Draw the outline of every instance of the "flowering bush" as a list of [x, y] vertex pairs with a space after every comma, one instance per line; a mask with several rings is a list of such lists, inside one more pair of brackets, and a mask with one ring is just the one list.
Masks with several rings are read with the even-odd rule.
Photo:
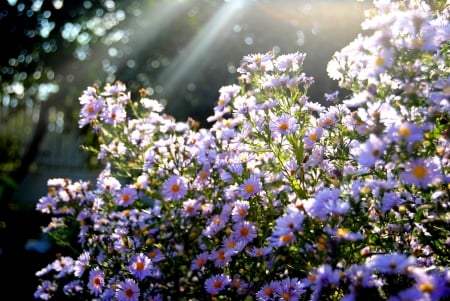
[[450, 141], [449, 7], [442, 1], [431, 6], [419, 1], [374, 1], [376, 9], [361, 25], [369, 34], [360, 36], [333, 56], [327, 71], [349, 94], [340, 102], [338, 92], [325, 94], [326, 107], [309, 99], [306, 92], [315, 80], [301, 71], [305, 55], [301, 53], [278, 55], [271, 53], [244, 56], [238, 84], [221, 87], [209, 129], [200, 128], [195, 121], [178, 122], [164, 113], [162, 105], [141, 91], [139, 99], [134, 101], [121, 81], [101, 87], [88, 87], [81, 96], [80, 127], [89, 126], [98, 137], [99, 145], [86, 147], [106, 163], [96, 183], [50, 178], [48, 194], [39, 200], [36, 210], [53, 215], [51, 223], [42, 230], [64, 246], [67, 253], [36, 273], [42, 281], [35, 293], [36, 298], [44, 299], [73, 297], [82, 300], [325, 300], [438, 300], [450, 297], [450, 241], [449, 237]]

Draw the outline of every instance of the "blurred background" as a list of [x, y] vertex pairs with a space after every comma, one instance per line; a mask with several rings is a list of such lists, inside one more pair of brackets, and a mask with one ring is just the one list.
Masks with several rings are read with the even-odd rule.
[[[150, 91], [150, 97], [163, 101], [166, 105], [166, 112], [182, 122], [190, 117], [200, 122], [202, 127], [208, 127], [207, 119], [217, 101], [220, 86], [237, 83], [237, 70], [243, 56], [253, 53], [264, 53], [272, 50], [279, 54], [299, 51], [307, 54], [303, 71], [316, 79], [309, 96], [320, 103], [326, 93], [334, 92], [339, 87], [326, 75], [326, 65], [333, 54], [353, 40], [360, 31], [360, 24], [364, 17], [364, 11], [371, 7], [370, 1], [343, 0], [139, 0], [1, 0], [0, 5], [0, 22], [3, 44], [0, 65], [0, 266], [1, 278], [0, 287], [15, 295], [15, 299], [32, 300], [37, 283], [34, 274], [54, 259], [57, 249], [45, 241], [40, 232], [41, 227], [48, 223], [50, 217], [35, 212], [35, 204], [47, 191], [46, 183], [49, 178], [62, 177], [95, 181], [101, 164], [79, 148], [81, 144], [89, 143], [90, 135], [77, 127], [79, 108], [78, 98], [87, 86], [120, 80], [135, 94], [141, 87]], [[10, 289], [19, 286], [19, 290]]]

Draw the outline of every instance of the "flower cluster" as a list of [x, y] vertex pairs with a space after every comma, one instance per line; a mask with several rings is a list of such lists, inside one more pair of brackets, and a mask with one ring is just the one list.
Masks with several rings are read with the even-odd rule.
[[178, 122], [166, 114], [162, 105], [142, 91], [135, 101], [122, 82], [86, 89], [81, 97], [80, 127], [90, 126], [98, 137], [99, 147], [89, 147], [106, 165], [95, 183], [65, 179], [50, 179], [48, 194], [39, 200], [36, 210], [53, 215], [51, 223], [42, 230], [64, 246], [68, 256], [61, 255], [36, 274], [42, 280], [34, 296], [41, 299], [62, 298], [105, 300], [359, 300], [437, 300], [450, 297], [450, 212], [450, 75], [449, 62], [450, 42], [449, 7], [444, 4], [431, 7], [422, 1], [374, 1], [376, 10], [362, 25], [370, 34], [358, 38], [335, 54], [327, 70], [350, 93], [340, 102], [338, 92], [325, 93], [325, 105], [308, 97], [307, 92], [315, 80], [301, 71], [305, 55], [297, 52], [278, 56], [271, 52], [245, 56], [239, 70], [238, 83], [222, 87], [208, 129], [200, 128], [195, 121]]

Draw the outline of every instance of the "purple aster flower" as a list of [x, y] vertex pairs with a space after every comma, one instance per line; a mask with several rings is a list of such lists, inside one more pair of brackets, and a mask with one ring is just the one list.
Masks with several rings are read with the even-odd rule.
[[258, 292], [257, 291], [256, 297], [258, 301], [268, 301], [277, 300], [274, 298], [276, 298], [275, 294], [276, 292], [281, 290], [280, 283], [277, 281], [271, 281], [270, 283], [266, 284], [264, 284]]
[[327, 226], [326, 228], [325, 226], [325, 231], [332, 236], [336, 237], [341, 240], [346, 240], [351, 241], [360, 240], [364, 237], [363, 236], [361, 233], [357, 233], [351, 232], [346, 228], [338, 228], [334, 229]]
[[104, 92], [103, 90], [102, 95], [108, 96], [121, 94], [126, 92], [126, 86], [123, 82], [119, 81], [117, 81], [113, 84], [109, 83], [106, 83], [104, 87]]
[[225, 250], [226, 254], [231, 256], [235, 255], [243, 250], [247, 243], [243, 240], [238, 240], [237, 236], [232, 235], [232, 236], [225, 237], [222, 242], [222, 245]]
[[314, 217], [325, 218], [329, 214], [333, 214], [340, 215], [344, 214], [349, 211], [350, 206], [349, 202], [345, 200], [339, 198], [340, 190], [336, 188], [331, 189], [329, 188], [323, 188], [315, 193], [314, 198], [309, 199], [304, 202], [304, 206], [308, 214]]
[[98, 296], [102, 293], [105, 283], [104, 272], [97, 267], [96, 267], [90, 271], [89, 276], [88, 288], [89, 288], [91, 293], [96, 296]]
[[115, 199], [117, 204], [121, 206], [127, 207], [133, 204], [137, 198], [137, 191], [135, 187], [131, 185], [129, 185], [119, 190], [115, 197]]
[[387, 254], [374, 255], [366, 260], [366, 267], [370, 270], [376, 270], [383, 273], [390, 273], [394, 274], [401, 273], [405, 273], [407, 268], [416, 264], [416, 260], [414, 257], [403, 254], [395, 253], [391, 253]]
[[243, 57], [243, 64], [238, 68], [238, 72], [243, 73], [249, 72], [247, 71], [254, 72], [260, 70], [265, 71], [269, 71], [273, 69], [273, 65], [272, 60], [274, 56], [273, 52], [269, 52], [265, 54], [263, 54], [259, 53], [247, 55]]
[[369, 139], [364, 143], [360, 145], [360, 152], [358, 158], [358, 163], [365, 167], [372, 167], [381, 157], [386, 147], [386, 143], [375, 135], [370, 133]]
[[147, 255], [151, 260], [154, 264], [155, 263], [159, 262], [165, 259], [165, 257], [161, 250], [157, 248], [155, 248], [150, 251], [149, 251]]
[[236, 85], [232, 85], [224, 86], [219, 89], [219, 93], [220, 93], [217, 105], [214, 110], [221, 111], [228, 105], [232, 98], [234, 98], [238, 94], [240, 90], [240, 86]]
[[407, 163], [405, 167], [405, 171], [400, 174], [400, 178], [408, 185], [414, 185], [425, 188], [429, 185], [433, 185], [439, 181], [441, 176], [440, 172], [439, 165], [430, 159], [416, 159], [411, 162]]
[[275, 229], [272, 234], [268, 239], [271, 248], [272, 247], [281, 247], [286, 246], [295, 242], [296, 238], [295, 234], [292, 232], [287, 232], [283, 229]]
[[142, 253], [141, 253], [134, 255], [129, 265], [129, 270], [136, 279], [142, 280], [151, 274], [152, 264], [151, 259], [147, 256]]
[[126, 112], [122, 105], [114, 104], [105, 108], [101, 116], [102, 120], [107, 124], [116, 125], [116, 124], [124, 122], [126, 117]]
[[336, 123], [337, 120], [336, 115], [334, 112], [326, 112], [328, 113], [321, 114], [319, 119], [318, 120], [318, 125], [321, 127], [325, 128], [329, 128], [333, 127]]
[[445, 297], [450, 295], [450, 289], [444, 275], [438, 271], [431, 271], [427, 272], [427, 270], [422, 268], [412, 268], [411, 276], [416, 280], [414, 287], [415, 288], [424, 295], [424, 299], [435, 300], [441, 300]]
[[287, 114], [285, 114], [279, 117], [276, 117], [269, 122], [269, 127], [271, 131], [273, 136], [284, 135], [286, 135], [294, 132], [298, 130], [298, 125], [297, 120], [293, 117]]
[[382, 200], [381, 209], [383, 213], [385, 213], [389, 210], [399, 205], [403, 202], [403, 199], [395, 192], [386, 192], [383, 196]]
[[210, 255], [209, 259], [213, 261], [215, 266], [218, 267], [224, 267], [232, 260], [231, 256], [232, 255], [227, 253], [225, 248], [219, 248], [219, 249], [212, 251]]
[[313, 148], [321, 137], [323, 132], [323, 131], [322, 127], [315, 127], [303, 135], [303, 140], [305, 144], [305, 146], [309, 149]]
[[209, 260], [209, 253], [206, 251], [199, 254], [192, 260], [191, 265], [190, 267], [191, 271], [197, 270], [201, 270]]
[[39, 284], [37, 289], [34, 293], [34, 296], [36, 299], [49, 300], [53, 297], [53, 295], [57, 290], [57, 285], [55, 281], [44, 280], [41, 284]]
[[305, 217], [303, 213], [297, 209], [295, 208], [296, 209], [291, 208], [290, 212], [287, 213], [280, 217], [276, 220], [275, 231], [279, 232], [280, 233], [288, 233], [292, 231], [299, 231], [301, 228], [301, 226]]
[[339, 92], [337, 89], [336, 91], [335, 91], [331, 93], [324, 93], [325, 100], [328, 102], [330, 102], [336, 100], [338, 98]]
[[254, 246], [249, 250], [247, 251], [247, 255], [248, 254], [253, 257], [259, 257], [270, 254], [272, 252], [272, 248], [268, 246], [262, 247], [258, 247]]
[[307, 279], [309, 283], [314, 285], [316, 290], [319, 292], [324, 287], [338, 284], [340, 280], [341, 276], [341, 270], [335, 270], [328, 264], [321, 264], [318, 268], [311, 272]]
[[213, 216], [212, 216], [207, 224], [206, 228], [203, 230], [203, 234], [207, 237], [212, 237], [226, 226], [226, 221], [227, 223], [228, 218], [220, 215], [215, 215]]
[[149, 301], [162, 301], [164, 300], [162, 295], [160, 294], [155, 294], [157, 295], [152, 295], [148, 296], [146, 300]]
[[275, 61], [275, 65], [278, 70], [283, 72], [288, 71], [296, 71], [300, 69], [302, 67], [306, 54], [304, 53], [294, 52], [296, 53], [292, 53], [278, 56]]
[[224, 274], [219, 274], [221, 275], [215, 275], [209, 278], [205, 281], [205, 289], [208, 293], [212, 295], [216, 295], [221, 291], [231, 284], [231, 280], [230, 277]]
[[109, 176], [105, 176], [105, 177], [101, 175], [98, 180], [98, 186], [100, 190], [100, 192], [113, 192], [121, 188], [121, 184], [120, 183], [116, 178]]
[[400, 124], [395, 124], [390, 127], [388, 131], [388, 137], [393, 141], [398, 142], [405, 141], [409, 143], [414, 143], [419, 142], [423, 140], [423, 129], [419, 126], [409, 122], [405, 122]]
[[440, 300], [438, 299], [430, 299], [428, 295], [428, 297], [416, 287], [412, 287], [399, 291], [396, 296], [392, 296], [388, 299], [386, 300], [390, 301], [394, 301], [415, 300]]
[[79, 293], [83, 292], [84, 288], [83, 287], [83, 283], [79, 280], [74, 280], [72, 281], [71, 281], [63, 287], [63, 291], [65, 295], [69, 296], [73, 296]]
[[257, 236], [256, 231], [257, 233], [257, 229], [255, 225], [248, 221], [244, 221], [238, 223], [233, 226], [233, 237], [237, 239], [235, 240], [242, 241], [248, 243], [252, 241]]
[[140, 294], [140, 290], [138, 286], [134, 280], [132, 279], [127, 279], [124, 281], [119, 282], [118, 286], [117, 299], [119, 301], [138, 301], [139, 299]]
[[145, 97], [140, 99], [140, 103], [144, 106], [143, 107], [151, 112], [155, 112], [159, 113], [163, 111], [164, 109], [164, 105], [159, 102], [158, 100], [146, 98]]
[[278, 296], [278, 300], [295, 301], [299, 300], [301, 296], [305, 289], [304, 290], [304, 285], [301, 281], [296, 278], [287, 278], [280, 281], [280, 285], [275, 287], [275, 295]]
[[54, 210], [57, 208], [58, 201], [55, 197], [54, 195], [47, 195], [40, 198], [36, 206], [36, 210], [37, 210], [43, 213], [49, 214]]
[[198, 200], [190, 199], [183, 202], [183, 206], [182, 215], [188, 217], [192, 217], [196, 215], [197, 213], [201, 211], [201, 204]]
[[187, 181], [184, 177], [177, 175], [172, 175], [163, 183], [162, 190], [163, 197], [164, 199], [173, 200], [178, 200], [182, 198], [186, 195], [188, 188]]
[[78, 123], [79, 127], [83, 127], [88, 124], [90, 124], [96, 120], [99, 114], [102, 110], [104, 106], [104, 100], [101, 98], [92, 97], [85, 103], [83, 105], [80, 111], [80, 118]]
[[248, 199], [253, 196], [262, 191], [262, 185], [258, 176], [254, 175], [251, 175], [248, 179], [244, 180], [244, 181], [240, 186], [240, 194], [242, 198]]
[[86, 269], [89, 265], [90, 261], [90, 253], [87, 251], [86, 251], [79, 255], [79, 256], [77, 260], [75, 261], [74, 266], [74, 274], [75, 276], [80, 278], [83, 274]]
[[221, 95], [225, 98], [229, 99], [233, 97], [237, 96], [241, 89], [242, 88], [238, 85], [234, 84], [231, 85], [223, 86], [219, 89], [220, 96]]
[[66, 256], [61, 256], [51, 264], [54, 271], [59, 272], [54, 276], [57, 278], [62, 278], [66, 276], [73, 273], [74, 263], [75, 262], [73, 258]]
[[266, 75], [262, 80], [261, 85], [264, 89], [278, 87], [280, 86], [290, 78], [286, 75], [282, 76]]
[[[374, 50], [371, 55], [367, 57], [367, 65], [361, 75], [365, 78], [371, 78], [376, 76], [382, 73], [392, 65], [394, 61], [394, 49], [376, 47], [378, 45], [373, 45]], [[379, 41], [374, 41], [375, 44]]]
[[243, 220], [248, 214], [249, 206], [250, 208], [250, 203], [247, 201], [237, 200], [234, 204], [231, 215], [232, 216], [232, 220], [236, 222], [239, 221]]
[[92, 100], [92, 98], [96, 98], [97, 96], [97, 91], [95, 87], [90, 86], [85, 89], [82, 94], [79, 98], [80, 104], [84, 105], [85, 104], [90, 103]]

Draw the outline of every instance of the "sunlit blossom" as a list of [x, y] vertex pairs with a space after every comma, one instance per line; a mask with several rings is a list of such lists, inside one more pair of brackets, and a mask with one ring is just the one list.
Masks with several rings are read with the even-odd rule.
[[258, 176], [254, 175], [252, 175], [241, 184], [240, 189], [240, 195], [246, 199], [247, 199], [259, 193], [262, 189], [262, 185], [260, 180]]
[[105, 283], [104, 272], [97, 267], [96, 267], [89, 272], [89, 278], [88, 287], [93, 295], [97, 296], [100, 295], [105, 285]]
[[435, 184], [441, 180], [441, 177], [439, 165], [432, 160], [415, 159], [414, 161], [408, 162], [405, 168], [405, 171], [400, 174], [401, 179], [407, 184], [412, 185], [416, 185], [424, 187]]
[[206, 291], [212, 295], [216, 295], [217, 294], [221, 291], [223, 290], [231, 284], [231, 280], [229, 276], [222, 274], [220, 275], [215, 275], [209, 278], [205, 281], [205, 287]]
[[149, 257], [148, 257], [142, 253], [139, 253], [134, 256], [131, 261], [129, 265], [129, 269], [133, 276], [140, 280], [141, 280], [150, 275], [150, 271], [152, 267], [152, 263]]
[[117, 300], [122, 301], [138, 301], [141, 293], [139, 288], [136, 282], [132, 279], [126, 279], [126, 280], [119, 283], [118, 285]]
[[298, 124], [296, 120], [296, 119], [291, 116], [287, 115], [283, 115], [279, 117], [277, 117], [273, 120], [271, 120], [269, 126], [273, 136], [281, 135], [279, 134], [284, 135], [292, 133], [298, 130]]
[[164, 198], [172, 200], [178, 200], [184, 197], [187, 192], [188, 188], [186, 179], [183, 177], [176, 175], [172, 175], [163, 183], [162, 192]]

